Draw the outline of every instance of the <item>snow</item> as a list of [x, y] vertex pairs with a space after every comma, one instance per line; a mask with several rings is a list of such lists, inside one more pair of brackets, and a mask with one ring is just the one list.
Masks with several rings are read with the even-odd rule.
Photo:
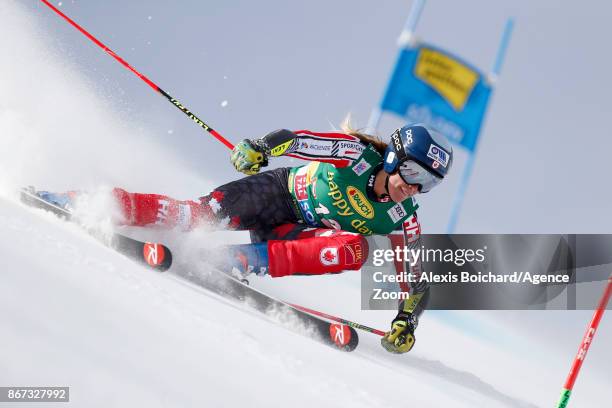
[[140, 267], [103, 246], [79, 229], [38, 210], [27, 209], [7, 199], [1, 199], [0, 207], [0, 255], [4, 265], [0, 288], [0, 323], [3, 327], [0, 384], [40, 384], [70, 386], [72, 402], [77, 406], [234, 406], [245, 404], [252, 406], [404, 406], [407, 391], [418, 386], [418, 392], [410, 392], [410, 401], [423, 407], [448, 405], [457, 407], [504, 406], [503, 401], [517, 401], [497, 391], [471, 374], [453, 370], [434, 360], [386, 355], [364, 332], [359, 350], [351, 354], [339, 352], [280, 327], [245, 307], [219, 298], [170, 273], [155, 273]]
[[[382, 350], [375, 335], [360, 333], [360, 345], [354, 353], [342, 353], [281, 327], [244, 306], [217, 297], [170, 272], [161, 274], [146, 270], [101, 245], [78, 228], [42, 212], [25, 208], [14, 199], [16, 188], [30, 184], [53, 190], [81, 189], [105, 191], [103, 186], [121, 186], [131, 190], [165, 193], [177, 197], [193, 197], [217, 184], [184, 164], [179, 151], [164, 137], [174, 132], [167, 127], [156, 133], [125, 113], [114, 111], [105, 93], [81, 75], [80, 70], [65, 59], [40, 26], [16, 1], [0, 1], [0, 47], [8, 60], [0, 65], [0, 198], [0, 328], [0, 386], [43, 385], [70, 386], [72, 406], [103, 407], [143, 406], [152, 407], [233, 406], [350, 407], [476, 407], [522, 407], [549, 406], [555, 402], [588, 318], [588, 313], [550, 312], [493, 313], [427, 312], [418, 327], [416, 348], [408, 355], [396, 356]], [[277, 297], [381, 329], [388, 329], [393, 311], [360, 311], [359, 272], [331, 276], [252, 279], [252, 285]], [[609, 356], [604, 349], [612, 334], [604, 319], [579, 378], [571, 402], [574, 406], [605, 407], [602, 396], [609, 385]], [[194, 273], [207, 273], [206, 264], [196, 262], [201, 249], [225, 243], [244, 242], [246, 234], [196, 231], [187, 234], [131, 229], [125, 233], [168, 243], [180, 260], [193, 262]], [[563, 329], [572, 335], [558, 335]]]

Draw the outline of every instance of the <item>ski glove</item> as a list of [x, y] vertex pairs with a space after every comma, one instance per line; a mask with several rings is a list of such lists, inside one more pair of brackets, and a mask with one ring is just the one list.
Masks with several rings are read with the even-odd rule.
[[268, 165], [268, 160], [265, 148], [262, 143], [256, 143], [260, 141], [253, 141], [246, 139], [236, 145], [232, 151], [231, 158], [230, 157], [231, 162], [238, 171], [248, 175], [253, 175], [259, 172], [260, 168]]
[[411, 350], [415, 342], [414, 332], [418, 324], [418, 320], [416, 316], [408, 312], [400, 311], [396, 317], [392, 322], [392, 326], [391, 331], [387, 332], [381, 340], [381, 345], [389, 352], [398, 354], [405, 353]]

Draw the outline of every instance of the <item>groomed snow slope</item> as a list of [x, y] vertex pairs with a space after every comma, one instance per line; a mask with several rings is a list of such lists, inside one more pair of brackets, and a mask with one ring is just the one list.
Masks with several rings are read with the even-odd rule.
[[0, 256], [3, 261], [0, 289], [0, 325], [3, 329], [1, 355], [0, 385], [70, 385], [73, 406], [142, 406], [153, 407], [228, 406], [357, 407], [390, 407], [411, 406], [428, 407], [521, 406], [518, 402], [496, 391], [470, 374], [451, 370], [438, 363], [438, 375], [423, 369], [426, 360], [404, 356], [386, 356], [382, 350], [374, 350], [367, 334], [362, 335], [364, 345], [354, 353], [342, 353], [282, 328], [253, 312], [209, 293], [169, 273], [159, 274], [144, 269], [101, 245], [79, 229], [38, 210], [30, 210], [6, 199], [0, 199]]
[[[12, 200], [15, 189], [29, 184], [53, 190], [96, 189], [102, 185], [123, 187], [132, 191], [161, 193], [180, 198], [193, 198], [230, 179], [231, 168], [219, 169], [210, 177], [209, 155], [219, 153], [202, 140], [202, 159], [195, 164], [184, 160], [188, 149], [176, 141], [185, 140], [192, 134], [170, 135], [139, 120], [138, 109], [149, 108], [130, 106], [116, 93], [119, 81], [138, 81], [103, 54], [74, 38], [75, 33], [29, 3], [0, 0], [0, 48], [6, 57], [0, 64], [0, 210], [0, 386], [71, 385], [72, 406], [168, 406], [311, 406], [460, 407], [533, 406], [550, 406], [555, 400], [591, 312], [427, 312], [419, 324], [415, 349], [407, 356], [393, 356], [382, 350], [375, 335], [363, 334], [356, 353], [342, 354], [277, 326], [249, 310], [219, 298], [170, 274], [154, 274], [109, 251], [77, 228], [40, 212], [27, 209]], [[395, 312], [365, 312], [360, 309], [358, 272], [331, 276], [252, 280], [252, 285], [285, 299], [340, 315], [386, 330]], [[610, 382], [608, 345], [612, 332], [604, 319], [575, 388], [572, 404], [582, 407], [609, 407], [604, 395]], [[191, 260], [180, 253], [220, 243], [244, 241], [244, 234], [234, 233], [211, 237], [199, 231], [180, 235], [140, 230], [127, 233], [167, 242], [183, 262]], [[164, 100], [159, 101], [170, 123], [179, 116]], [[85, 68], [76, 63], [100, 54], [101, 58]], [[90, 69], [98, 72], [91, 78], [82, 74]], [[141, 90], [154, 101], [159, 100], [147, 89]]]

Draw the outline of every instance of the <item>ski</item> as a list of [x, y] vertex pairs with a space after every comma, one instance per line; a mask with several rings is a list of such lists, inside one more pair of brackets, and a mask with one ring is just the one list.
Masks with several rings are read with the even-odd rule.
[[175, 273], [182, 278], [196, 285], [226, 298], [235, 300], [245, 304], [263, 314], [276, 318], [277, 322], [293, 331], [297, 332], [340, 350], [349, 352], [354, 350], [359, 342], [358, 334], [355, 329], [344, 324], [332, 322], [305, 312], [287, 303], [277, 299], [249, 286], [233, 277], [217, 269], [211, 269], [211, 275], [204, 276], [190, 272], [190, 268], [176, 268]]
[[[172, 263], [172, 254], [168, 247], [159, 243], [145, 242], [128, 237], [118, 233], [112, 233], [110, 236], [94, 229], [84, 228], [89, 234], [105, 245], [136, 262], [154, 270], [162, 272], [168, 270]], [[73, 216], [72, 212], [61, 207], [57, 206], [42, 199], [35, 194], [32, 189], [25, 188], [20, 191], [20, 198], [23, 203], [28, 206], [41, 209], [50, 212], [63, 219], [80, 225], [78, 219]]]
[[[190, 273], [191, 267], [176, 268], [175, 274], [186, 280], [223, 297], [244, 303], [259, 312], [275, 319], [278, 323], [306, 336], [343, 351], [352, 351], [357, 347], [359, 340], [358, 335], [354, 328], [344, 324], [329, 321], [321, 317], [316, 316], [280, 300], [274, 298], [249, 286], [230, 275], [216, 269], [212, 268], [212, 275], [204, 277], [199, 274]], [[172, 254], [168, 247], [158, 243], [143, 242], [118, 233], [112, 233], [110, 238], [96, 230], [85, 228], [87, 232], [105, 245], [139, 263], [158, 271], [165, 271], [172, 265]], [[68, 210], [48, 202], [36, 195], [32, 189], [22, 189], [20, 198], [25, 205], [50, 212], [58, 217], [80, 225], [79, 220]]]

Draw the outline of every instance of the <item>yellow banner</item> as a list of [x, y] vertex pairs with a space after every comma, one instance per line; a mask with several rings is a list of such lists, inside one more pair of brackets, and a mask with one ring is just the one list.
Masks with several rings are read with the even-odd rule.
[[442, 52], [427, 48], [422, 48], [419, 53], [415, 67], [414, 75], [432, 87], [457, 111], [462, 111], [471, 93], [479, 78], [479, 74], [475, 71], [467, 66]]

